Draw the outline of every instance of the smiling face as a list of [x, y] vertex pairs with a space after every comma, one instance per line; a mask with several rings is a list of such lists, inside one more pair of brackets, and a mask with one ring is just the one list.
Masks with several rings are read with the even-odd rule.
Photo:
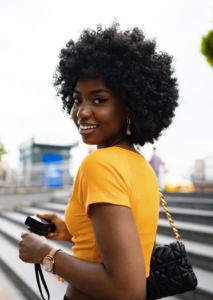
[[128, 108], [123, 105], [116, 96], [114, 92], [106, 86], [103, 78], [99, 77], [94, 79], [88, 78], [80, 79], [76, 84], [73, 95], [74, 101], [71, 113], [71, 116], [77, 127], [84, 143], [92, 145], [97, 145], [98, 149], [115, 145], [122, 141], [126, 141], [126, 132], [128, 113]]

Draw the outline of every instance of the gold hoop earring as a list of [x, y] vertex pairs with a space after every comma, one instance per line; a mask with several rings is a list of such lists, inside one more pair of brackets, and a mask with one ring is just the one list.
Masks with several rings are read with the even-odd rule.
[[127, 120], [128, 125], [126, 131], [126, 135], [131, 135], [130, 123], [130, 119]]

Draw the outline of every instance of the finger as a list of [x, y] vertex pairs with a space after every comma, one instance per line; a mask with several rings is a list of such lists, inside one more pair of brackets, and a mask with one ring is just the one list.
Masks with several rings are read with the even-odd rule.
[[38, 213], [35, 215], [41, 218], [48, 219], [46, 220], [51, 220], [55, 218], [57, 216], [54, 214], [42, 214]]
[[53, 233], [48, 233], [47, 236], [50, 237], [58, 235], [57, 234], [57, 232], [51, 232]]
[[27, 232], [22, 232], [20, 236], [21, 238], [25, 238], [24, 237], [26, 233]]
[[47, 239], [53, 239], [56, 235], [57, 237], [57, 232], [53, 232], [55, 233], [48, 233], [46, 236]]

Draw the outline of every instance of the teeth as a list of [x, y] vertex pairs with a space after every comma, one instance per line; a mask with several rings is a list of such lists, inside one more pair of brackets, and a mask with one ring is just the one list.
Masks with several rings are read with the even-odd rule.
[[80, 128], [84, 130], [89, 129], [96, 128], [99, 126], [97, 125], [92, 125], [88, 126], [80, 125]]

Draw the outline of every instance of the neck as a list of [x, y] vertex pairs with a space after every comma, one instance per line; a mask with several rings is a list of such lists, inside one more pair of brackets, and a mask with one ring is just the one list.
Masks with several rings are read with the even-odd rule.
[[106, 144], [108, 145], [98, 145], [97, 148], [98, 149], [106, 148], [111, 147], [118, 145], [127, 150], [129, 150], [137, 153], [137, 152], [134, 147], [133, 144], [129, 143], [126, 138], [127, 137], [122, 137], [124, 138], [117, 138], [117, 139], [112, 141], [108, 143]]

